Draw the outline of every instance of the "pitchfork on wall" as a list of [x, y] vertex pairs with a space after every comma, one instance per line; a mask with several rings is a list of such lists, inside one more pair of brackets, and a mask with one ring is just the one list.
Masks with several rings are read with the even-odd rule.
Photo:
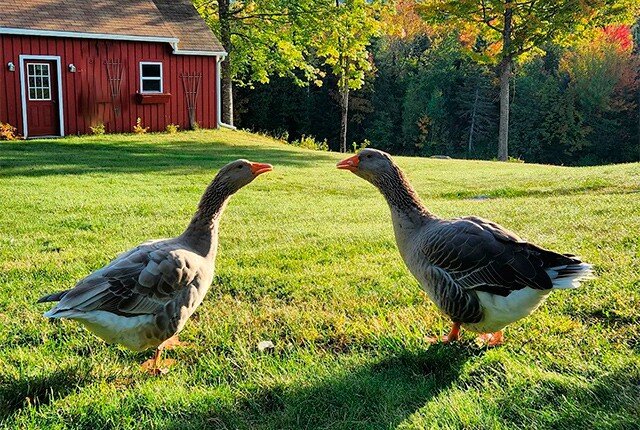
[[105, 63], [108, 81], [113, 110], [116, 117], [120, 111], [119, 99], [120, 101], [120, 90], [124, 68], [123, 63], [119, 60], [108, 59]]
[[196, 127], [196, 113], [197, 101], [202, 77], [202, 73], [182, 73], [181, 75], [185, 96], [190, 128], [193, 129]]

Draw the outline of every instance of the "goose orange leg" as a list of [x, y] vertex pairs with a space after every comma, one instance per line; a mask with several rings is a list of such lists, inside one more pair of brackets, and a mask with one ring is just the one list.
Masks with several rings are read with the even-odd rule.
[[[441, 343], [448, 343], [453, 342], [458, 340], [460, 335], [460, 331], [461, 323], [455, 322], [454, 322], [450, 331], [447, 335], [442, 337], [441, 341], [443, 342]], [[429, 342], [434, 343], [438, 342], [438, 338], [435, 338], [431, 337], [427, 339]]]
[[485, 333], [479, 336], [478, 339], [481, 343], [489, 347], [499, 346], [503, 344], [504, 340], [503, 331], [498, 331], [493, 333]]
[[162, 360], [161, 357], [162, 352], [165, 348], [170, 349], [184, 344], [178, 340], [176, 335], [159, 345], [156, 349], [153, 357], [141, 364], [142, 369], [153, 376], [159, 376], [168, 373], [170, 366], [176, 362], [172, 359], [166, 359]]

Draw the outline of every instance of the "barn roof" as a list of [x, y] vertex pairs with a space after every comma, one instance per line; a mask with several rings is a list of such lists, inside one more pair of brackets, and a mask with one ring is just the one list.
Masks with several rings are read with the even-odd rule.
[[0, 34], [24, 34], [67, 37], [132, 40], [143, 40], [172, 43], [175, 53], [181, 54], [211, 55], [224, 53], [224, 49], [189, 0], [3, 0], [0, 15]]

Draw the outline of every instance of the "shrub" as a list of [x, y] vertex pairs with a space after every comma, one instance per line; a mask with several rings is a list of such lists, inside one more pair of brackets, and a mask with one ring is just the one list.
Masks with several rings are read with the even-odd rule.
[[136, 121], [136, 123], [133, 127], [133, 132], [137, 134], [143, 134], [147, 132], [149, 128], [150, 127], [143, 127], [141, 118], [139, 116]]
[[251, 130], [244, 130], [251, 133], [270, 138], [287, 143], [289, 139], [289, 133], [287, 130], [279, 129], [274, 130], [257, 130], [259, 131]]
[[15, 140], [17, 137], [16, 133], [17, 129], [9, 124], [0, 122], [0, 140]]
[[90, 125], [90, 129], [93, 135], [104, 135], [106, 130], [105, 127], [106, 126], [102, 123], [98, 123], [98, 124], [91, 126]]
[[176, 134], [181, 126], [174, 124], [168, 124], [166, 127], [166, 132], [169, 134]]
[[322, 141], [316, 141], [314, 137], [308, 136], [303, 135], [300, 139], [291, 142], [292, 145], [303, 148], [320, 151], [328, 151], [329, 147], [326, 139]]
[[371, 144], [371, 142], [367, 139], [365, 139], [359, 144], [355, 142], [352, 143], [353, 153], [357, 152], [370, 146]]

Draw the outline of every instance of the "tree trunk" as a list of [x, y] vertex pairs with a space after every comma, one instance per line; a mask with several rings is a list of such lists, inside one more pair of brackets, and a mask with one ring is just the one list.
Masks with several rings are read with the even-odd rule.
[[340, 92], [341, 121], [340, 134], [340, 152], [347, 153], [347, 129], [348, 115], [349, 93], [349, 89], [348, 85], [341, 85]]
[[512, 5], [512, 0], [505, 0], [504, 24], [502, 36], [503, 42], [502, 53], [503, 58], [500, 64], [500, 109], [499, 132], [499, 137], [498, 160], [503, 161], [508, 161], [508, 144], [510, 95], [509, 97], [511, 72], [513, 59], [511, 49], [512, 18], [513, 14]]
[[468, 146], [468, 153], [470, 157], [473, 150], [473, 140], [475, 128], [476, 117], [477, 107], [479, 96], [479, 85], [476, 89], [472, 113], [470, 129], [469, 135]]
[[499, 131], [499, 138], [498, 159], [501, 161], [508, 161], [508, 145], [509, 123], [510, 97], [509, 93], [510, 91], [511, 63], [511, 59], [505, 59], [500, 67], [500, 108]]
[[[348, 69], [347, 68], [348, 64], [345, 64], [343, 53], [342, 38], [338, 37], [339, 58], [338, 63], [343, 70], [338, 78], [338, 85], [340, 104], [341, 121], [340, 128], [339, 144], [340, 152], [344, 153], [347, 152], [347, 132], [348, 110], [349, 92], [348, 79], [346, 75]], [[338, 9], [340, 6], [340, 0], [335, 0], [335, 5]]]
[[222, 68], [221, 73], [221, 86], [222, 110], [221, 114], [222, 122], [233, 126], [233, 91], [231, 71], [231, 54], [232, 49], [231, 40], [230, 17], [229, 8], [229, 0], [218, 0], [218, 13], [220, 24], [220, 30], [221, 42], [223, 46], [228, 54], [225, 60], [221, 64]]

